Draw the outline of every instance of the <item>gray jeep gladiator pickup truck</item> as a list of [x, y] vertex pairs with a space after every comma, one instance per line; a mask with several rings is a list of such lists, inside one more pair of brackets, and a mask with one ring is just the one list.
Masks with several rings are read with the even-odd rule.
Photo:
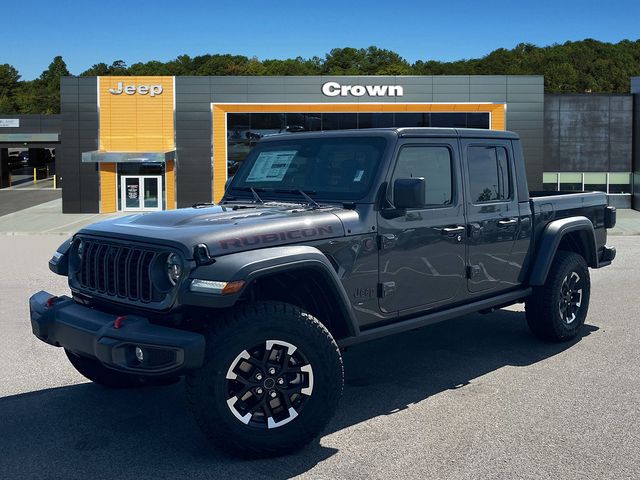
[[63, 348], [75, 369], [92, 381], [112, 388], [162, 382], [185, 375], [188, 405], [209, 441], [234, 454], [252, 456], [281, 454], [299, 448], [317, 436], [335, 412], [343, 386], [342, 348], [474, 312], [486, 312], [524, 301], [528, 325], [535, 336], [556, 342], [574, 338], [586, 319], [590, 295], [589, 269], [610, 265], [616, 250], [606, 245], [606, 229], [615, 225], [616, 214], [603, 193], [529, 193], [518, 135], [503, 131], [426, 128], [398, 128], [274, 135], [261, 140], [229, 182], [220, 204], [197, 204], [190, 208], [115, 218], [87, 226], [61, 245], [49, 263], [51, 271], [67, 277], [72, 296], [57, 297], [42, 291], [30, 297], [32, 332], [44, 342]]

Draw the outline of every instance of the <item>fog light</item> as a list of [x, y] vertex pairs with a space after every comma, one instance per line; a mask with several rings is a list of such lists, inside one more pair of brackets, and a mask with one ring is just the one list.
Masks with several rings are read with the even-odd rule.
[[135, 350], [135, 355], [138, 361], [142, 363], [144, 360], [144, 352], [141, 347], [136, 347]]

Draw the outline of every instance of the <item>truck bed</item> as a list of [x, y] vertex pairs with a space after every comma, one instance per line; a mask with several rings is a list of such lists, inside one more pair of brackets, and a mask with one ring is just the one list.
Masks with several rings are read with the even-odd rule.
[[555, 220], [576, 216], [582, 216], [588, 218], [593, 224], [595, 232], [597, 245], [605, 246], [607, 235], [605, 225], [605, 212], [607, 205], [607, 197], [605, 193], [601, 192], [550, 191], [532, 191], [529, 193], [531, 209], [533, 216], [533, 235], [534, 245], [536, 245], [547, 224]]

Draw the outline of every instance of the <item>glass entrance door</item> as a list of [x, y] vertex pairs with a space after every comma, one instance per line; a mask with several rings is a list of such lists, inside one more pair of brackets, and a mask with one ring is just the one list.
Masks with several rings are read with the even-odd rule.
[[123, 176], [121, 178], [121, 189], [122, 211], [153, 211], [162, 209], [162, 176]]

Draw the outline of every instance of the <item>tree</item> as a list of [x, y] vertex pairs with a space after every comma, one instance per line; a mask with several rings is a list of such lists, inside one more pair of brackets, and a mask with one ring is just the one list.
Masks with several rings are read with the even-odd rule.
[[109, 75], [109, 67], [106, 63], [102, 63], [95, 64], [90, 68], [80, 74], [80, 76], [104, 76]]
[[16, 113], [17, 106], [15, 96], [18, 89], [20, 76], [17, 70], [12, 66], [8, 64], [0, 64], [0, 113]]
[[64, 61], [61, 56], [56, 56], [48, 67], [33, 84], [36, 89], [36, 95], [41, 106], [40, 111], [47, 114], [59, 113], [60, 109], [60, 77], [71, 75]]
[[[277, 59], [267, 59], [227, 54], [206, 54], [193, 57], [182, 55], [166, 62], [155, 60], [127, 65], [124, 60], [116, 60], [111, 63], [97, 63], [80, 74], [86, 76], [126, 75], [254, 75], [450, 75], [545, 75], [545, 92], [629, 92], [629, 77], [640, 76], [640, 40], [623, 40], [615, 44], [586, 39], [541, 47], [527, 43], [520, 43], [511, 49], [499, 48], [480, 58], [443, 62], [431, 59], [419, 60], [410, 64], [396, 52], [372, 46], [365, 48], [334, 48], [324, 57]], [[0, 113], [56, 113], [59, 109], [59, 93], [60, 77], [69, 73], [62, 57], [57, 56], [37, 80], [21, 81], [17, 70], [9, 64], [0, 65]]]

